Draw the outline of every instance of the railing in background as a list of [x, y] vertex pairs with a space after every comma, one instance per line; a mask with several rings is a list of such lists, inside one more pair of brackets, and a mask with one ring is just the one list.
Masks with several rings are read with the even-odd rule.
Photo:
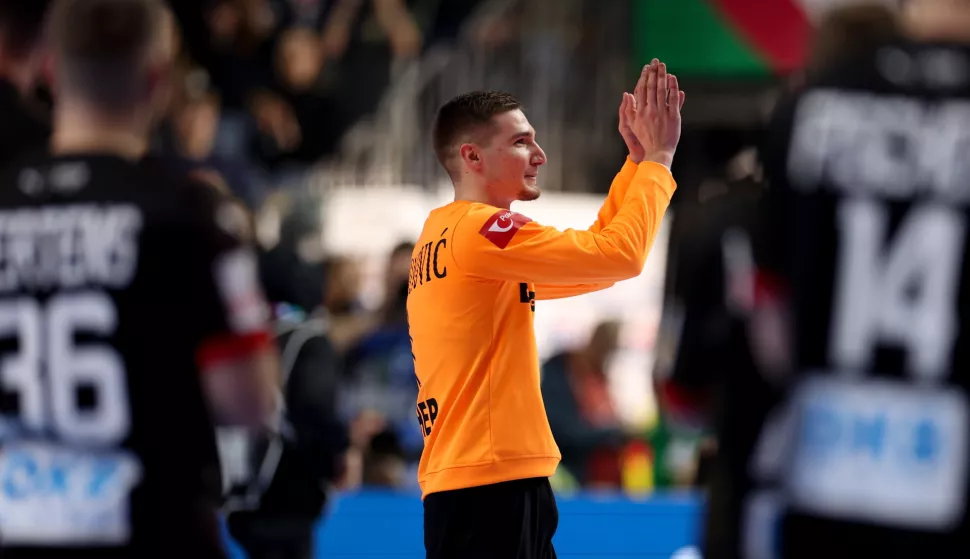
[[632, 89], [635, 78], [629, 70], [629, 2], [590, 0], [491, 0], [470, 18], [453, 46], [431, 48], [420, 60], [400, 68], [376, 116], [360, 123], [345, 137], [339, 159], [317, 174], [316, 186], [412, 184], [435, 190], [446, 180], [431, 150], [431, 125], [438, 106], [459, 93], [477, 89], [499, 89], [511, 92], [525, 103], [528, 115], [549, 158], [542, 180], [545, 189], [575, 191], [605, 190], [609, 183], [599, 180], [614, 173], [622, 154], [616, 128], [616, 112], [622, 91]]

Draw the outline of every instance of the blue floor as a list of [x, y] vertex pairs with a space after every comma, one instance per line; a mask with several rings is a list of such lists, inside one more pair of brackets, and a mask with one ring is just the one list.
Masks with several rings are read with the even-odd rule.
[[[699, 541], [700, 501], [696, 496], [685, 494], [660, 496], [638, 502], [619, 497], [593, 496], [559, 497], [560, 523], [555, 542], [558, 556], [589, 559], [641, 558], [639, 559], [694, 557], [688, 549]], [[317, 530], [317, 557], [331, 559], [424, 559], [422, 533], [422, 506], [419, 496], [369, 491], [335, 497], [327, 519]], [[242, 554], [235, 550], [234, 557], [243, 558]]]

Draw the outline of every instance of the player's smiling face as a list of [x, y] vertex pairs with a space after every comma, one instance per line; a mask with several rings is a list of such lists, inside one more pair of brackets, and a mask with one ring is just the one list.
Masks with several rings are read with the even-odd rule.
[[538, 185], [539, 168], [546, 162], [546, 155], [536, 141], [535, 131], [521, 110], [513, 110], [493, 117], [493, 129], [490, 144], [482, 150], [483, 158], [483, 169], [490, 196], [495, 201], [495, 205], [504, 206], [512, 201], [529, 201], [539, 198], [541, 191]]

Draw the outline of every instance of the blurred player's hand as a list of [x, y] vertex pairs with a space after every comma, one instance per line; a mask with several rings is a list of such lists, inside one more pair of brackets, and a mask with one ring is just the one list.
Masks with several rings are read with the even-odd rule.
[[677, 77], [667, 74], [665, 65], [654, 59], [650, 64], [644, 67], [634, 95], [636, 105], [632, 128], [644, 150], [646, 160], [657, 162], [670, 168], [681, 134], [681, 109], [685, 100], [685, 94], [680, 91]]

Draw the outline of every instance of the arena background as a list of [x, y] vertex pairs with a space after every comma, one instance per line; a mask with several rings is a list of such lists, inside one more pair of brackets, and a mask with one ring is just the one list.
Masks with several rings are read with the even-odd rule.
[[[605, 367], [617, 428], [633, 435], [614, 457], [620, 476], [612, 482], [579, 480], [561, 468], [556, 480], [563, 515], [556, 544], [561, 557], [691, 557], [697, 540], [704, 482], [699, 459], [712, 442], [703, 424], [666, 416], [654, 393], [654, 379], [668, 364], [679, 321], [677, 295], [687, 284], [671, 271], [693, 256], [684, 234], [705, 226], [705, 209], [716, 206], [737, 182], [758, 176], [752, 150], [770, 108], [805, 63], [814, 27], [827, 10], [861, 0], [194, 0], [171, 0], [181, 25], [181, 90], [158, 146], [223, 171], [230, 188], [254, 211], [261, 245], [275, 258], [266, 270], [298, 317], [324, 308], [335, 320], [329, 335], [341, 353], [367, 365], [341, 371], [342, 394], [363, 391], [373, 396], [370, 407], [340, 410], [351, 434], [349, 474], [337, 483], [317, 533], [319, 558], [422, 557], [421, 506], [413, 477], [415, 440], [420, 442], [399, 347], [368, 344], [401, 334], [383, 319], [394, 298], [388, 295], [390, 251], [401, 242], [414, 241], [429, 210], [449, 201], [450, 188], [430, 149], [430, 127], [436, 108], [456, 94], [474, 89], [505, 89], [520, 98], [550, 160], [541, 172], [542, 200], [514, 208], [538, 221], [564, 228], [587, 228], [625, 155], [616, 117], [621, 92], [632, 90], [640, 66], [656, 56], [666, 62], [688, 94], [683, 137], [673, 170], [680, 186], [642, 276], [599, 293], [537, 305], [536, 334], [542, 359], [583, 346], [596, 324], [615, 319], [623, 324], [619, 352]], [[367, 482], [367, 460], [381, 429], [397, 440], [392, 463], [379, 483]], [[405, 418], [372, 402], [405, 402]]]

